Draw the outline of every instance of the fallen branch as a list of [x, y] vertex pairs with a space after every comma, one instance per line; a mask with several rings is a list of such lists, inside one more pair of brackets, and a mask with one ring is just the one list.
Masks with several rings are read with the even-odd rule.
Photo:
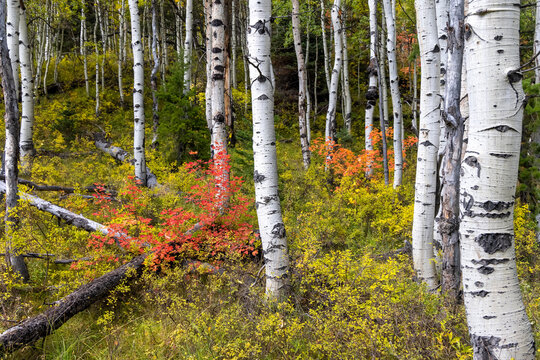
[[[21, 179], [23, 178], [18, 178], [18, 183], [24, 185], [31, 187], [34, 191], [59, 191], [64, 192], [68, 194], [74, 193], [76, 189], [72, 187], [59, 186], [55, 185], [50, 185], [38, 184], [29, 180]], [[89, 192], [100, 192], [100, 187], [93, 185], [91, 186], [84, 187], [80, 189]], [[105, 192], [111, 196], [115, 196], [118, 194], [114, 191], [107, 189], [106, 188]], [[5, 176], [0, 174], [0, 180], [5, 181]]]
[[[133, 165], [135, 161], [131, 153], [128, 152], [119, 147], [115, 146], [107, 139], [103, 133], [94, 133], [94, 142], [96, 147], [104, 152], [108, 154], [115, 159], [121, 162], [126, 162]], [[150, 169], [146, 166], [147, 178], [147, 187], [152, 188], [158, 186], [157, 178], [155, 174], [152, 173]]]
[[[31, 253], [27, 253], [25, 254], [21, 254], [19, 255], [23, 257], [26, 258], [43, 259], [47, 259], [54, 258], [57, 256], [53, 254], [45, 254]], [[74, 259], [55, 259], [51, 261], [55, 264], [69, 264], [80, 261], [89, 261], [93, 259], [89, 257], [82, 257], [84, 258]], [[7, 254], [1, 253], [0, 252], [0, 256], [4, 256]]]
[[[109, 235], [109, 231], [107, 227], [103, 225], [78, 214], [76, 214], [66, 209], [35, 196], [21, 192], [19, 192], [19, 198], [40, 210], [47, 212], [65, 221], [69, 224], [90, 232], [99, 232], [105, 235]], [[0, 193], [5, 193], [6, 189], [6, 183], [0, 180]]]

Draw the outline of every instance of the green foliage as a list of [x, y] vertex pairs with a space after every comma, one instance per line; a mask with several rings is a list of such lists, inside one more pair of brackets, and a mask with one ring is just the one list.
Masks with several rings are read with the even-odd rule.
[[163, 87], [158, 94], [160, 102], [160, 121], [159, 132], [160, 150], [165, 158], [170, 161], [176, 161], [180, 163], [189, 159], [198, 158], [208, 159], [210, 155], [209, 145], [210, 141], [204, 110], [201, 105], [196, 103], [196, 98], [193, 92], [183, 95], [183, 70], [181, 65], [175, 65], [171, 70], [167, 80], [166, 86]]

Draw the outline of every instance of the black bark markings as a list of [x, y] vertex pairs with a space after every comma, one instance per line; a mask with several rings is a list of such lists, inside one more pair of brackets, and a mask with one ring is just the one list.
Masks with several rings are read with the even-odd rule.
[[475, 240], [482, 248], [485, 252], [489, 254], [493, 254], [500, 251], [504, 251], [511, 247], [513, 238], [513, 235], [506, 233], [486, 233], [480, 235], [475, 238]]

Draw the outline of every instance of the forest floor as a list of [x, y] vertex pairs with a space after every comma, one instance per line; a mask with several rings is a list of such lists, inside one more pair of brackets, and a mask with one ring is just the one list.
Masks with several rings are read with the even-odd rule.
[[[259, 245], [256, 239], [248, 252], [189, 250], [183, 255], [220, 268], [218, 272], [205, 265], [195, 269], [178, 260], [147, 267], [140, 278], [120, 286], [106, 299], [79, 314], [46, 339], [6, 357], [14, 359], [472, 359], [463, 305], [451, 306], [442, 296], [430, 293], [414, 279], [410, 255], [393, 253], [411, 239], [414, 189], [414, 166], [407, 166], [403, 186], [396, 190], [384, 185], [379, 169], [370, 180], [360, 170], [349, 171], [360, 151], [344, 149], [331, 180], [324, 170], [323, 157], [314, 152], [313, 163], [308, 172], [302, 169], [300, 148], [294, 128], [295, 119], [277, 109], [280, 192], [292, 264], [290, 299], [279, 305], [265, 302]], [[122, 224], [134, 237], [151, 230], [133, 220], [148, 219], [150, 226], [158, 227], [166, 210], [196, 211], [188, 196], [204, 174], [195, 176], [186, 165], [172, 164], [167, 156], [149, 149], [149, 165], [163, 186], [153, 190], [134, 191], [131, 180], [132, 166], [118, 162], [95, 148], [91, 133], [104, 130], [114, 143], [129, 151], [131, 147], [132, 112], [118, 105], [116, 92], [104, 91], [99, 121], [94, 114], [94, 102], [79, 88], [41, 99], [36, 109], [36, 146], [39, 150], [28, 179], [40, 184], [72, 186], [81, 189], [74, 194], [33, 191], [36, 195], [100, 222]], [[29, 315], [40, 313], [56, 300], [129, 259], [130, 254], [100, 243], [98, 239], [23, 204], [20, 209], [22, 222], [18, 237], [27, 252], [54, 254], [51, 258], [94, 259], [61, 266], [43, 259], [27, 259], [32, 281], [25, 285], [18, 284], [0, 264], [0, 332]], [[516, 211], [518, 265], [525, 301], [538, 341], [540, 337], [540, 284], [540, 253], [526, 206], [520, 205]], [[244, 180], [235, 196], [241, 205], [240, 195], [253, 200], [251, 136], [249, 118], [240, 118], [236, 128], [236, 146], [230, 149], [232, 172]], [[97, 183], [120, 191], [114, 202], [86, 198], [82, 188]], [[241, 217], [256, 230], [256, 219], [253, 201], [249, 200]], [[406, 156], [410, 164], [415, 164], [413, 145]]]

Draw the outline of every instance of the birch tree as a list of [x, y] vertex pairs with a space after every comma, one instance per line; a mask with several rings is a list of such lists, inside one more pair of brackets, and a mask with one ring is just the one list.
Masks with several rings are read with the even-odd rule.
[[400, 94], [398, 73], [396, 51], [396, 35], [394, 11], [390, 0], [382, 0], [386, 22], [387, 38], [386, 44], [389, 72], [391, 97], [394, 122], [393, 126], [394, 130], [393, 142], [394, 148], [394, 180], [393, 184], [395, 188], [401, 185], [402, 181], [403, 158], [402, 149], [402, 107]]
[[436, 290], [438, 283], [434, 264], [433, 239], [433, 232], [435, 209], [437, 173], [437, 158], [440, 130], [439, 94], [440, 90], [439, 71], [439, 62], [440, 54], [437, 33], [436, 10], [434, 0], [416, 0], [415, 4], [416, 10], [418, 41], [420, 50], [421, 70], [420, 117], [418, 139], [417, 166], [415, 186], [415, 197], [412, 234], [413, 246], [413, 262], [418, 278], [426, 282], [430, 290]]
[[157, 74], [159, 70], [160, 64], [160, 60], [159, 53], [157, 48], [159, 39], [158, 35], [157, 12], [157, 0], [152, 0], [151, 6], [152, 8], [152, 47], [153, 67], [151, 73], [151, 85], [153, 106], [152, 107], [153, 120], [152, 135], [152, 140], [151, 147], [155, 149], [158, 145], [158, 138], [159, 116], [158, 112], [157, 85]]
[[300, 20], [299, 16], [300, 12], [299, 0], [292, 0], [292, 24], [293, 38], [297, 62], [299, 84], [298, 105], [299, 127], [301, 147], [304, 169], [309, 169], [311, 153], [310, 155], [307, 124], [306, 94], [307, 92], [307, 80], [305, 62], [302, 48], [301, 35]]
[[249, 16], [247, 33], [250, 81], [251, 83], [253, 126], [254, 178], [257, 214], [265, 262], [266, 282], [266, 295], [272, 299], [281, 299], [287, 294], [289, 263], [287, 245], [286, 232], [282, 217], [278, 188], [276, 142], [274, 124], [274, 90], [271, 80], [272, 76], [271, 55], [270, 49], [271, 41], [271, 0], [249, 0]]
[[321, 27], [323, 46], [324, 60], [323, 67], [324, 65], [325, 77], [328, 91], [330, 92], [331, 83], [330, 76], [329, 66], [330, 62], [329, 57], [330, 59], [329, 53], [326, 34], [326, 23], [325, 4], [325, 0], [320, 0], [321, 11], [320, 16]]
[[460, 111], [461, 89], [461, 81], [464, 39], [463, 34], [464, 12], [464, 5], [463, 0], [449, 0], [448, 42], [446, 84], [446, 92], [443, 116], [445, 124], [445, 133], [446, 143], [443, 160], [441, 165], [442, 175], [441, 202], [441, 219], [439, 223], [439, 231], [442, 236], [442, 270], [441, 279], [442, 291], [447, 293], [449, 297], [458, 300], [460, 284], [459, 241], [459, 183], [464, 124]]
[[191, 60], [192, 56], [193, 28], [193, 0], [186, 0], [186, 5], [185, 30], [184, 49], [183, 47], [184, 55], [183, 61], [184, 63], [184, 95], [190, 90], [191, 86]]
[[531, 325], [526, 314], [517, 277], [513, 227], [513, 213], [519, 161], [524, 99], [521, 81], [519, 50], [519, 28], [520, 8], [512, 0], [505, 0], [495, 3], [488, 0], [469, 1], [467, 21], [465, 25], [465, 45], [469, 106], [469, 141], [462, 165], [460, 196], [460, 209], [461, 215], [460, 232], [464, 296], [467, 319], [475, 359], [515, 359], [526, 360], [535, 358], [535, 348]]
[[18, 168], [19, 146], [19, 111], [11, 61], [9, 55], [5, 21], [6, 17], [6, 4], [5, 0], [0, 0], [0, 74], [4, 96], [5, 110], [5, 158], [6, 198], [5, 226], [6, 246], [6, 257], [7, 263], [15, 273], [21, 277], [24, 282], [29, 281], [29, 274], [24, 259], [19, 253], [20, 250], [12, 244], [12, 234], [17, 229], [18, 220], [16, 215], [18, 200]]
[[349, 64], [347, 44], [347, 38], [345, 22], [346, 17], [346, 13], [344, 10], [342, 13], [342, 29], [341, 33], [343, 50], [342, 49], [343, 71], [343, 81], [342, 88], [343, 86], [344, 104], [344, 123], [346, 131], [350, 136], [352, 129], [352, 101], [350, 89]]
[[[88, 67], [87, 52], [86, 44], [87, 40], [86, 15], [85, 9], [86, 3], [85, 5], [85, 0], [81, 0], [81, 7], [80, 40], [80, 52], [83, 59], [83, 63], [85, 83], [86, 94], [88, 98], [90, 96], [89, 83]], [[38, 62], [38, 70], [41, 66], [39, 60]]]
[[30, 171], [30, 164], [31, 158], [34, 154], [35, 150], [33, 140], [34, 110], [34, 102], [33, 93], [34, 87], [33, 80], [30, 43], [28, 37], [28, 27], [26, 17], [26, 8], [21, 0], [21, 7], [19, 27], [20, 31], [19, 46], [21, 74], [21, 91], [22, 107], [20, 137], [20, 146], [21, 166], [23, 171], [27, 173]]
[[[373, 145], [371, 135], [373, 128], [373, 120], [375, 107], [379, 96], [377, 85], [377, 77], [378, 77], [376, 53], [377, 41], [377, 0], [368, 0], [369, 12], [370, 36], [370, 62], [368, 68], [369, 83], [366, 95], [367, 102], [365, 110], [365, 149], [368, 151], [373, 151]], [[371, 170], [369, 170], [367, 175], [371, 175]]]
[[334, 64], [331, 76], [328, 109], [326, 117], [325, 140], [328, 143], [332, 143], [335, 139], [335, 134], [337, 129], [336, 122], [336, 116], [338, 93], [338, 88], [340, 75], [342, 64], [342, 38], [341, 34], [342, 28], [339, 14], [341, 5], [341, 0], [335, 0], [331, 10], [333, 31], [334, 35]]
[[135, 177], [145, 187], [147, 183], [147, 176], [145, 154], [145, 125], [144, 102], [144, 57], [143, 46], [141, 40], [141, 31], [139, 11], [138, 0], [129, 0], [129, 6], [130, 10], [133, 58], [134, 85], [133, 96], [134, 124], [134, 157]]
[[20, 0], [7, 0], [7, 15], [6, 19], [7, 39], [8, 40], [7, 44], [9, 52], [9, 56], [11, 61], [11, 66], [13, 73], [13, 77], [16, 94], [17, 99], [19, 96], [19, 33], [20, 11]]
[[[535, 24], [534, 39], [533, 48], [534, 56], [540, 52], [540, 1], [537, 0], [535, 10], [536, 8], [535, 15]], [[540, 56], [535, 57], [535, 84], [540, 84]]]

